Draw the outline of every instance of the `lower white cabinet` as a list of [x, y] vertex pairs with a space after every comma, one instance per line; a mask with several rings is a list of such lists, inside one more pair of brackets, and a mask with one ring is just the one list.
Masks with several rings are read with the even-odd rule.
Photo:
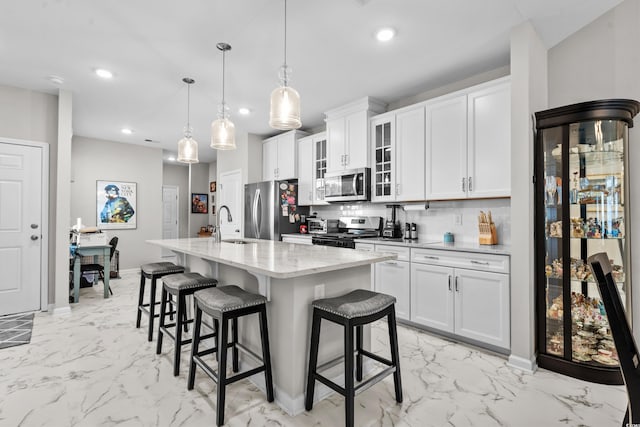
[[410, 320], [411, 308], [410, 274], [411, 270], [410, 257], [410, 249], [406, 247], [387, 245], [375, 245], [375, 252], [393, 253], [397, 254], [397, 259], [378, 263], [375, 264], [375, 271], [374, 275], [375, 287], [375, 291], [396, 297], [396, 318], [404, 320]]
[[294, 243], [301, 244], [312, 245], [312, 236], [308, 234], [283, 234], [282, 237], [282, 241], [286, 243]]
[[[413, 249], [411, 267], [411, 321], [428, 327], [457, 335], [502, 348], [510, 349], [510, 314], [508, 260], [507, 256]], [[457, 267], [463, 265], [470, 268]]]
[[394, 261], [386, 261], [375, 264], [375, 291], [396, 297], [396, 317], [399, 319], [410, 320], [410, 262], [392, 260]]

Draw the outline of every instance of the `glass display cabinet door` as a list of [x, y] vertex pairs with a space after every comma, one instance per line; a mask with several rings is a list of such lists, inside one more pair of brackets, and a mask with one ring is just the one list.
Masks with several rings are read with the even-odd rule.
[[388, 197], [392, 196], [393, 181], [392, 178], [392, 128], [390, 120], [377, 124], [374, 129], [375, 149], [374, 182], [374, 197]]
[[315, 141], [315, 201], [324, 201], [325, 189], [324, 179], [327, 167], [327, 142], [325, 138]]
[[566, 348], [565, 341], [563, 318], [566, 305], [563, 281], [563, 229], [562, 224], [563, 190], [563, 128], [558, 127], [542, 130], [544, 173], [544, 213], [545, 235], [544, 251], [546, 284], [545, 291], [546, 318], [545, 322], [546, 352], [553, 355], [562, 357]]
[[626, 247], [624, 197], [624, 150], [628, 124], [617, 120], [595, 120], [570, 124], [569, 154], [570, 198], [570, 261], [569, 280], [571, 284], [572, 360], [602, 366], [618, 366], [618, 360], [607, 318], [594, 277], [586, 261], [591, 254], [605, 252], [609, 255], [613, 268], [613, 275], [624, 303], [625, 285], [625, 259]]

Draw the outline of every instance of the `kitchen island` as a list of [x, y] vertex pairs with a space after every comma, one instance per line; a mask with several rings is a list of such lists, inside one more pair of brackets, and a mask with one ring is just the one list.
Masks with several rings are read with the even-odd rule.
[[[304, 410], [304, 397], [312, 310], [310, 304], [316, 298], [338, 296], [359, 288], [371, 289], [371, 264], [396, 258], [396, 254], [386, 254], [323, 246], [312, 246], [264, 240], [248, 239], [216, 242], [212, 239], [191, 239], [150, 240], [146, 242], [170, 250], [178, 255], [178, 262], [188, 269], [219, 280], [219, 286], [235, 284], [249, 291], [265, 295], [269, 301], [267, 306], [275, 398], [277, 404], [292, 416]], [[319, 360], [320, 365], [344, 353], [342, 327], [326, 322], [322, 327]], [[241, 341], [254, 352], [261, 354], [257, 318], [240, 319]], [[327, 371], [327, 376], [334, 379], [342, 377], [343, 365], [339, 364]], [[330, 394], [331, 390], [318, 384], [315, 398], [319, 400]], [[264, 376], [257, 375], [249, 378], [264, 390]], [[370, 335], [367, 331], [364, 335], [365, 348], [370, 348]], [[241, 362], [255, 367], [253, 360], [243, 358]]]

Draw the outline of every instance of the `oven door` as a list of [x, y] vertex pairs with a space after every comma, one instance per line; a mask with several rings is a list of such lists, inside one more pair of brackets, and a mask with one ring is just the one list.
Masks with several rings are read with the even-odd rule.
[[370, 168], [361, 168], [358, 169], [327, 173], [325, 176], [325, 201], [332, 202], [355, 201], [366, 201], [370, 200]]

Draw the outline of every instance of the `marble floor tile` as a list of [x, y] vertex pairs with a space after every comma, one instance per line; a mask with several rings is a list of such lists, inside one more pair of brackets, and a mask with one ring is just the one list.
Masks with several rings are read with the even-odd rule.
[[[43, 312], [35, 314], [33, 332], [30, 344], [0, 350], [0, 426], [38, 427], [43, 426], [215, 426], [215, 384], [199, 371], [194, 391], [186, 391], [189, 345], [183, 348], [180, 377], [172, 376], [172, 342], [166, 339], [162, 355], [155, 355], [155, 342], [146, 341], [146, 318], [141, 329], [134, 328], [139, 275], [135, 272], [122, 272], [122, 278], [110, 281], [115, 295], [106, 300], [102, 298], [102, 285], [81, 289], [80, 303], [72, 305], [71, 315], [61, 316]], [[532, 375], [509, 367], [504, 357], [446, 340], [408, 327], [399, 326], [399, 336], [404, 400], [402, 404], [395, 403], [392, 376], [356, 397], [355, 416], [357, 426], [512, 426], [516, 427], [563, 426], [620, 426], [628, 398], [623, 387], [588, 383], [541, 369]], [[267, 403], [263, 393], [247, 379], [227, 387], [226, 426], [344, 426], [344, 405], [342, 396], [334, 395], [315, 405], [313, 411], [290, 417], [274, 404]], [[386, 324], [378, 323], [373, 327], [374, 351], [387, 355], [388, 349]]]

